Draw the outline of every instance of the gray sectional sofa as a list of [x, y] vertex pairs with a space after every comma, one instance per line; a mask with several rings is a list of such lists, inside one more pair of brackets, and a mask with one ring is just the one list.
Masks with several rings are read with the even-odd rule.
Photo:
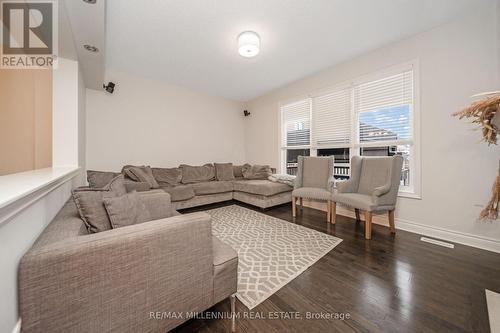
[[[156, 189], [160, 189], [170, 194], [173, 207], [177, 210], [231, 200], [235, 200], [259, 207], [263, 209], [290, 202], [292, 187], [285, 184], [269, 181], [268, 177], [271, 173], [272, 169], [267, 166], [251, 166], [247, 164], [240, 166], [234, 166], [229, 163], [220, 164], [216, 163], [196, 166], [181, 165], [177, 168], [150, 168], [154, 182], [150, 183], [128, 172], [133, 166], [124, 166], [122, 171], [128, 179], [126, 184], [128, 191], [146, 191]], [[97, 171], [88, 171], [88, 180], [91, 187], [98, 187], [102, 186], [119, 173], [113, 173]], [[228, 169], [229, 165], [233, 170], [221, 177], [219, 169]], [[141, 166], [137, 168], [149, 168]]]
[[[182, 165], [178, 168], [158, 168], [125, 166], [121, 173], [88, 171], [89, 186], [73, 190], [73, 198], [68, 201], [23, 257], [19, 267], [18, 285], [19, 291], [19, 310], [22, 321], [22, 332], [104, 332], [165, 332], [186, 321], [188, 317], [168, 317], [168, 314], [200, 312], [229, 297], [233, 314], [237, 280], [238, 257], [235, 250], [212, 235], [211, 216], [205, 213], [180, 214], [175, 210], [234, 199], [264, 208], [291, 201], [291, 186], [266, 180], [270, 170], [264, 166], [234, 166], [227, 163], [199, 166]], [[139, 222], [139, 211], [147, 212], [147, 218]], [[117, 224], [126, 221], [134, 223]]]

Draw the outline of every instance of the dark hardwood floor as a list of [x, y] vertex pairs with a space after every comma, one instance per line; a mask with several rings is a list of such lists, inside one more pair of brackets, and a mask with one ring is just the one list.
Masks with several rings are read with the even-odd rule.
[[[237, 320], [236, 332], [475, 332], [489, 332], [488, 315], [484, 289], [500, 292], [500, 254], [485, 251], [457, 244], [451, 249], [422, 242], [419, 235], [399, 230], [392, 236], [387, 228], [374, 224], [372, 240], [368, 241], [364, 239], [363, 221], [359, 223], [349, 218], [338, 215], [335, 227], [325, 222], [325, 213], [305, 207], [298, 215], [294, 223], [339, 237], [344, 241], [303, 273], [251, 311], [238, 301], [236, 307], [241, 317]], [[230, 332], [230, 319], [198, 319], [188, 321], [173, 331], [177, 332]], [[263, 213], [292, 222], [291, 205], [285, 205], [267, 210]], [[307, 312], [319, 314], [340, 313], [349, 314], [349, 319], [304, 319]], [[229, 311], [230, 304], [227, 299], [207, 311]], [[274, 319], [269, 317], [287, 316], [298, 311], [303, 319]], [[222, 205], [212, 205], [187, 211], [204, 210]], [[251, 206], [241, 205], [254, 210]]]

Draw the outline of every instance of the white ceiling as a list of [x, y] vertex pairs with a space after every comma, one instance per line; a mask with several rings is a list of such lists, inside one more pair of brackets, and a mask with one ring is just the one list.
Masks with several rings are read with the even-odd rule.
[[[59, 37], [62, 42], [59, 46], [60, 56], [72, 59], [75, 56], [70, 53], [76, 53], [81, 66], [86, 87], [93, 89], [102, 89], [102, 85], [104, 80], [105, 62], [105, 3], [102, 1], [98, 1], [94, 4], [86, 3], [82, 1], [68, 0], [59, 3], [59, 10], [65, 10], [65, 13], [59, 14], [61, 20], [59, 28]], [[95, 53], [90, 52], [84, 49], [85, 43], [99, 48], [99, 52]], [[70, 47], [67, 35], [72, 33], [73, 45]], [[64, 24], [67, 19], [70, 24]]]
[[[447, 22], [491, 0], [267, 0], [107, 0], [106, 17], [106, 69], [128, 72], [220, 96], [246, 102], [271, 90], [353, 57]], [[236, 36], [244, 30], [255, 30], [261, 37], [261, 52], [257, 57], [249, 59], [238, 56]]]

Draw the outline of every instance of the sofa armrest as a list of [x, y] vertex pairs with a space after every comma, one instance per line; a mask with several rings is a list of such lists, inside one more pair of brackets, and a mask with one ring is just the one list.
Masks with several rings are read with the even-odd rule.
[[213, 264], [211, 218], [207, 213], [193, 213], [69, 239], [31, 250], [22, 258], [19, 270], [19, 309], [22, 319], [22, 333], [37, 332], [164, 332], [183, 322], [184, 318], [152, 319], [152, 312], [202, 311], [209, 307], [213, 298]]
[[170, 194], [162, 190], [150, 190], [152, 191], [140, 192], [138, 193], [141, 201], [149, 212], [151, 217], [153, 220], [165, 218], [177, 215], [176, 212], [171, 203], [171, 198]]
[[127, 178], [124, 182], [125, 187], [127, 192], [131, 192], [135, 190], [135, 191], [140, 192], [149, 191], [151, 188], [150, 184], [146, 182], [139, 182], [131, 180], [127, 180]]

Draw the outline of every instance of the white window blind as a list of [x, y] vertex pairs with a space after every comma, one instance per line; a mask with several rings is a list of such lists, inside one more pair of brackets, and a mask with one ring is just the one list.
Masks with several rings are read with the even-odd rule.
[[310, 99], [304, 99], [304, 100], [281, 106], [284, 136], [283, 135], [284, 142], [282, 142], [283, 146], [305, 146], [310, 145], [310, 120], [311, 106]]
[[351, 132], [351, 88], [346, 88], [323, 95], [318, 96], [313, 98], [313, 145], [318, 147], [333, 146], [339, 145], [344, 146], [350, 144]]
[[401, 73], [377, 80], [356, 85], [354, 91], [354, 106], [359, 122], [359, 143], [389, 141], [412, 140], [411, 118], [411, 114], [413, 107], [413, 71], [409, 70]]

